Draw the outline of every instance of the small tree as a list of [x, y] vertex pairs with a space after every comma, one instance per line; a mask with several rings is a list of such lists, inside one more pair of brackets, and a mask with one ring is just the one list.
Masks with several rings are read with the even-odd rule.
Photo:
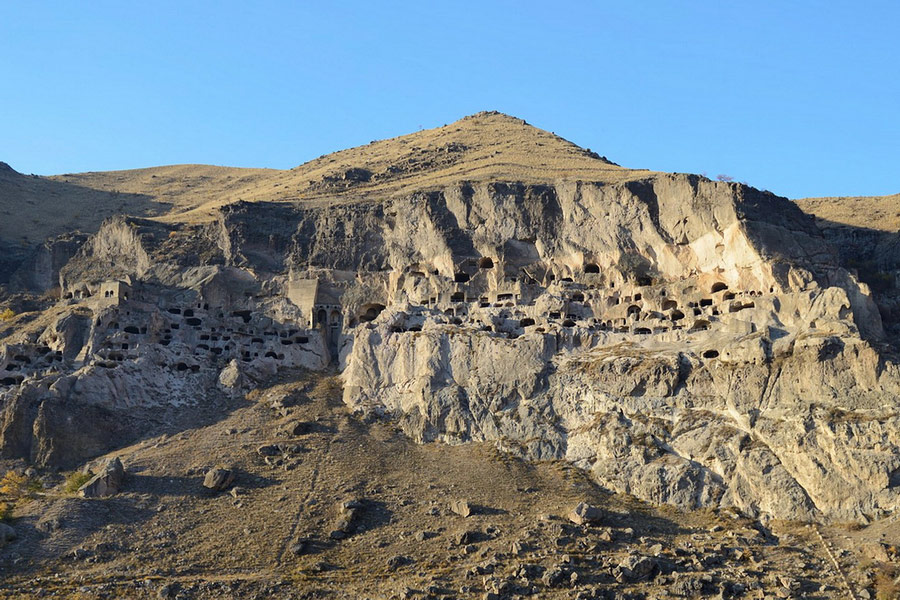
[[733, 182], [734, 178], [733, 177], [726, 174], [720, 174], [716, 176], [716, 180], [723, 182]]

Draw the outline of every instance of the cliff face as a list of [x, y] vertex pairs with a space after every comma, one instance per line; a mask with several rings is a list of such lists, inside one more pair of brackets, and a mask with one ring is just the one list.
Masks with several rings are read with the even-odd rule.
[[818, 198], [801, 199], [796, 202], [803, 210], [815, 216], [817, 225], [826, 239], [836, 250], [839, 262], [842, 266], [857, 274], [858, 278], [869, 286], [884, 321], [893, 339], [900, 333], [900, 281], [897, 276], [900, 269], [900, 222], [897, 207], [900, 202], [900, 195], [880, 197]]
[[650, 344], [613, 334], [597, 334], [577, 326], [566, 332], [542, 333], [525, 328], [514, 339], [485, 332], [459, 333], [456, 328], [434, 324], [415, 332], [398, 333], [392, 324], [405, 315], [387, 314], [374, 329], [358, 332], [347, 360], [345, 400], [360, 410], [394, 414], [414, 440], [459, 443], [471, 440], [490, 440], [513, 452], [535, 459], [566, 458], [589, 470], [603, 485], [655, 502], [669, 502], [688, 509], [703, 506], [734, 506], [745, 512], [799, 519], [819, 518], [855, 519], [894, 509], [897, 501], [897, 411], [898, 373], [895, 365], [886, 365], [864, 341], [853, 338], [810, 332], [780, 337], [773, 329], [733, 336], [697, 333], [675, 343]]
[[[115, 415], [213, 403], [222, 395], [240, 394], [273, 374], [295, 368], [342, 369], [345, 402], [360, 412], [395, 417], [411, 437], [422, 442], [487, 440], [530, 459], [566, 459], [587, 470], [604, 486], [680, 507], [733, 506], [747, 513], [799, 519], [864, 519], [897, 507], [900, 459], [897, 401], [900, 372], [872, 347], [884, 336], [881, 319], [868, 287], [841, 265], [840, 255], [808, 215], [787, 200], [749, 187], [692, 176], [629, 171], [508, 117], [488, 113], [436, 130], [339, 153], [275, 176], [273, 189], [302, 178], [307, 195], [204, 204], [210, 218], [193, 219], [195, 208], [154, 219], [109, 218], [58, 272], [64, 301], [6, 336], [0, 367], [7, 370], [0, 392], [0, 452], [55, 465], [66, 456], [88, 457], [96, 448], [85, 439], [127, 440], [139, 434]], [[60, 415], [101, 410], [118, 429], [75, 440]]]

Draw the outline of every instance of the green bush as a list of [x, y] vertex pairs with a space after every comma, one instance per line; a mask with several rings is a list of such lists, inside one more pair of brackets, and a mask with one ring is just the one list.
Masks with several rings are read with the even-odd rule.
[[66, 477], [64, 489], [66, 493], [73, 494], [77, 492], [79, 488], [89, 481], [92, 477], [91, 473], [73, 472]]

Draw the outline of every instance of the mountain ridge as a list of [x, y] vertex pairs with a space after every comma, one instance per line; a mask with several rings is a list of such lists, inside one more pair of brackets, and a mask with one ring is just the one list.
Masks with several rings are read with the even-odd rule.
[[[277, 201], [300, 202], [342, 197], [348, 194], [363, 196], [387, 195], [437, 187], [465, 179], [477, 180], [494, 179], [548, 181], [570, 178], [611, 181], [634, 178], [650, 171], [622, 168], [553, 134], [526, 124], [523, 120], [500, 113], [482, 111], [442, 127], [403, 135], [328, 154], [288, 170], [239, 168], [195, 164], [159, 166], [121, 171], [89, 172], [33, 177], [32, 191], [22, 175], [19, 184], [31, 196], [40, 195], [49, 182], [74, 186], [72, 190], [92, 190], [90, 201], [81, 202], [82, 194], [70, 193], [76, 204], [91, 204], [95, 213], [112, 212], [108, 207], [121, 205], [102, 197], [103, 193], [133, 199], [137, 205], [129, 207], [133, 213], [172, 222], [201, 222], [213, 219], [217, 208], [236, 201]], [[24, 221], [9, 229], [27, 233], [29, 240], [35, 241], [52, 234], [55, 229], [38, 230]], [[99, 222], [81, 216], [89, 233]]]

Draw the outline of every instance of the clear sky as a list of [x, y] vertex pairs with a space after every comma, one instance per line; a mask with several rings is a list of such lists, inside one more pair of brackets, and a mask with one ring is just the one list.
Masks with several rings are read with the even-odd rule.
[[31, 1], [0, 0], [0, 158], [22, 172], [44, 174], [190, 163], [288, 168], [332, 151], [443, 124], [481, 110], [500, 110], [556, 133], [628, 167], [729, 176], [789, 197], [829, 195], [878, 195], [900, 193], [900, 2], [783, 0], [735, 2], [688, 0], [609, 2], [481, 1], [349, 2]]

